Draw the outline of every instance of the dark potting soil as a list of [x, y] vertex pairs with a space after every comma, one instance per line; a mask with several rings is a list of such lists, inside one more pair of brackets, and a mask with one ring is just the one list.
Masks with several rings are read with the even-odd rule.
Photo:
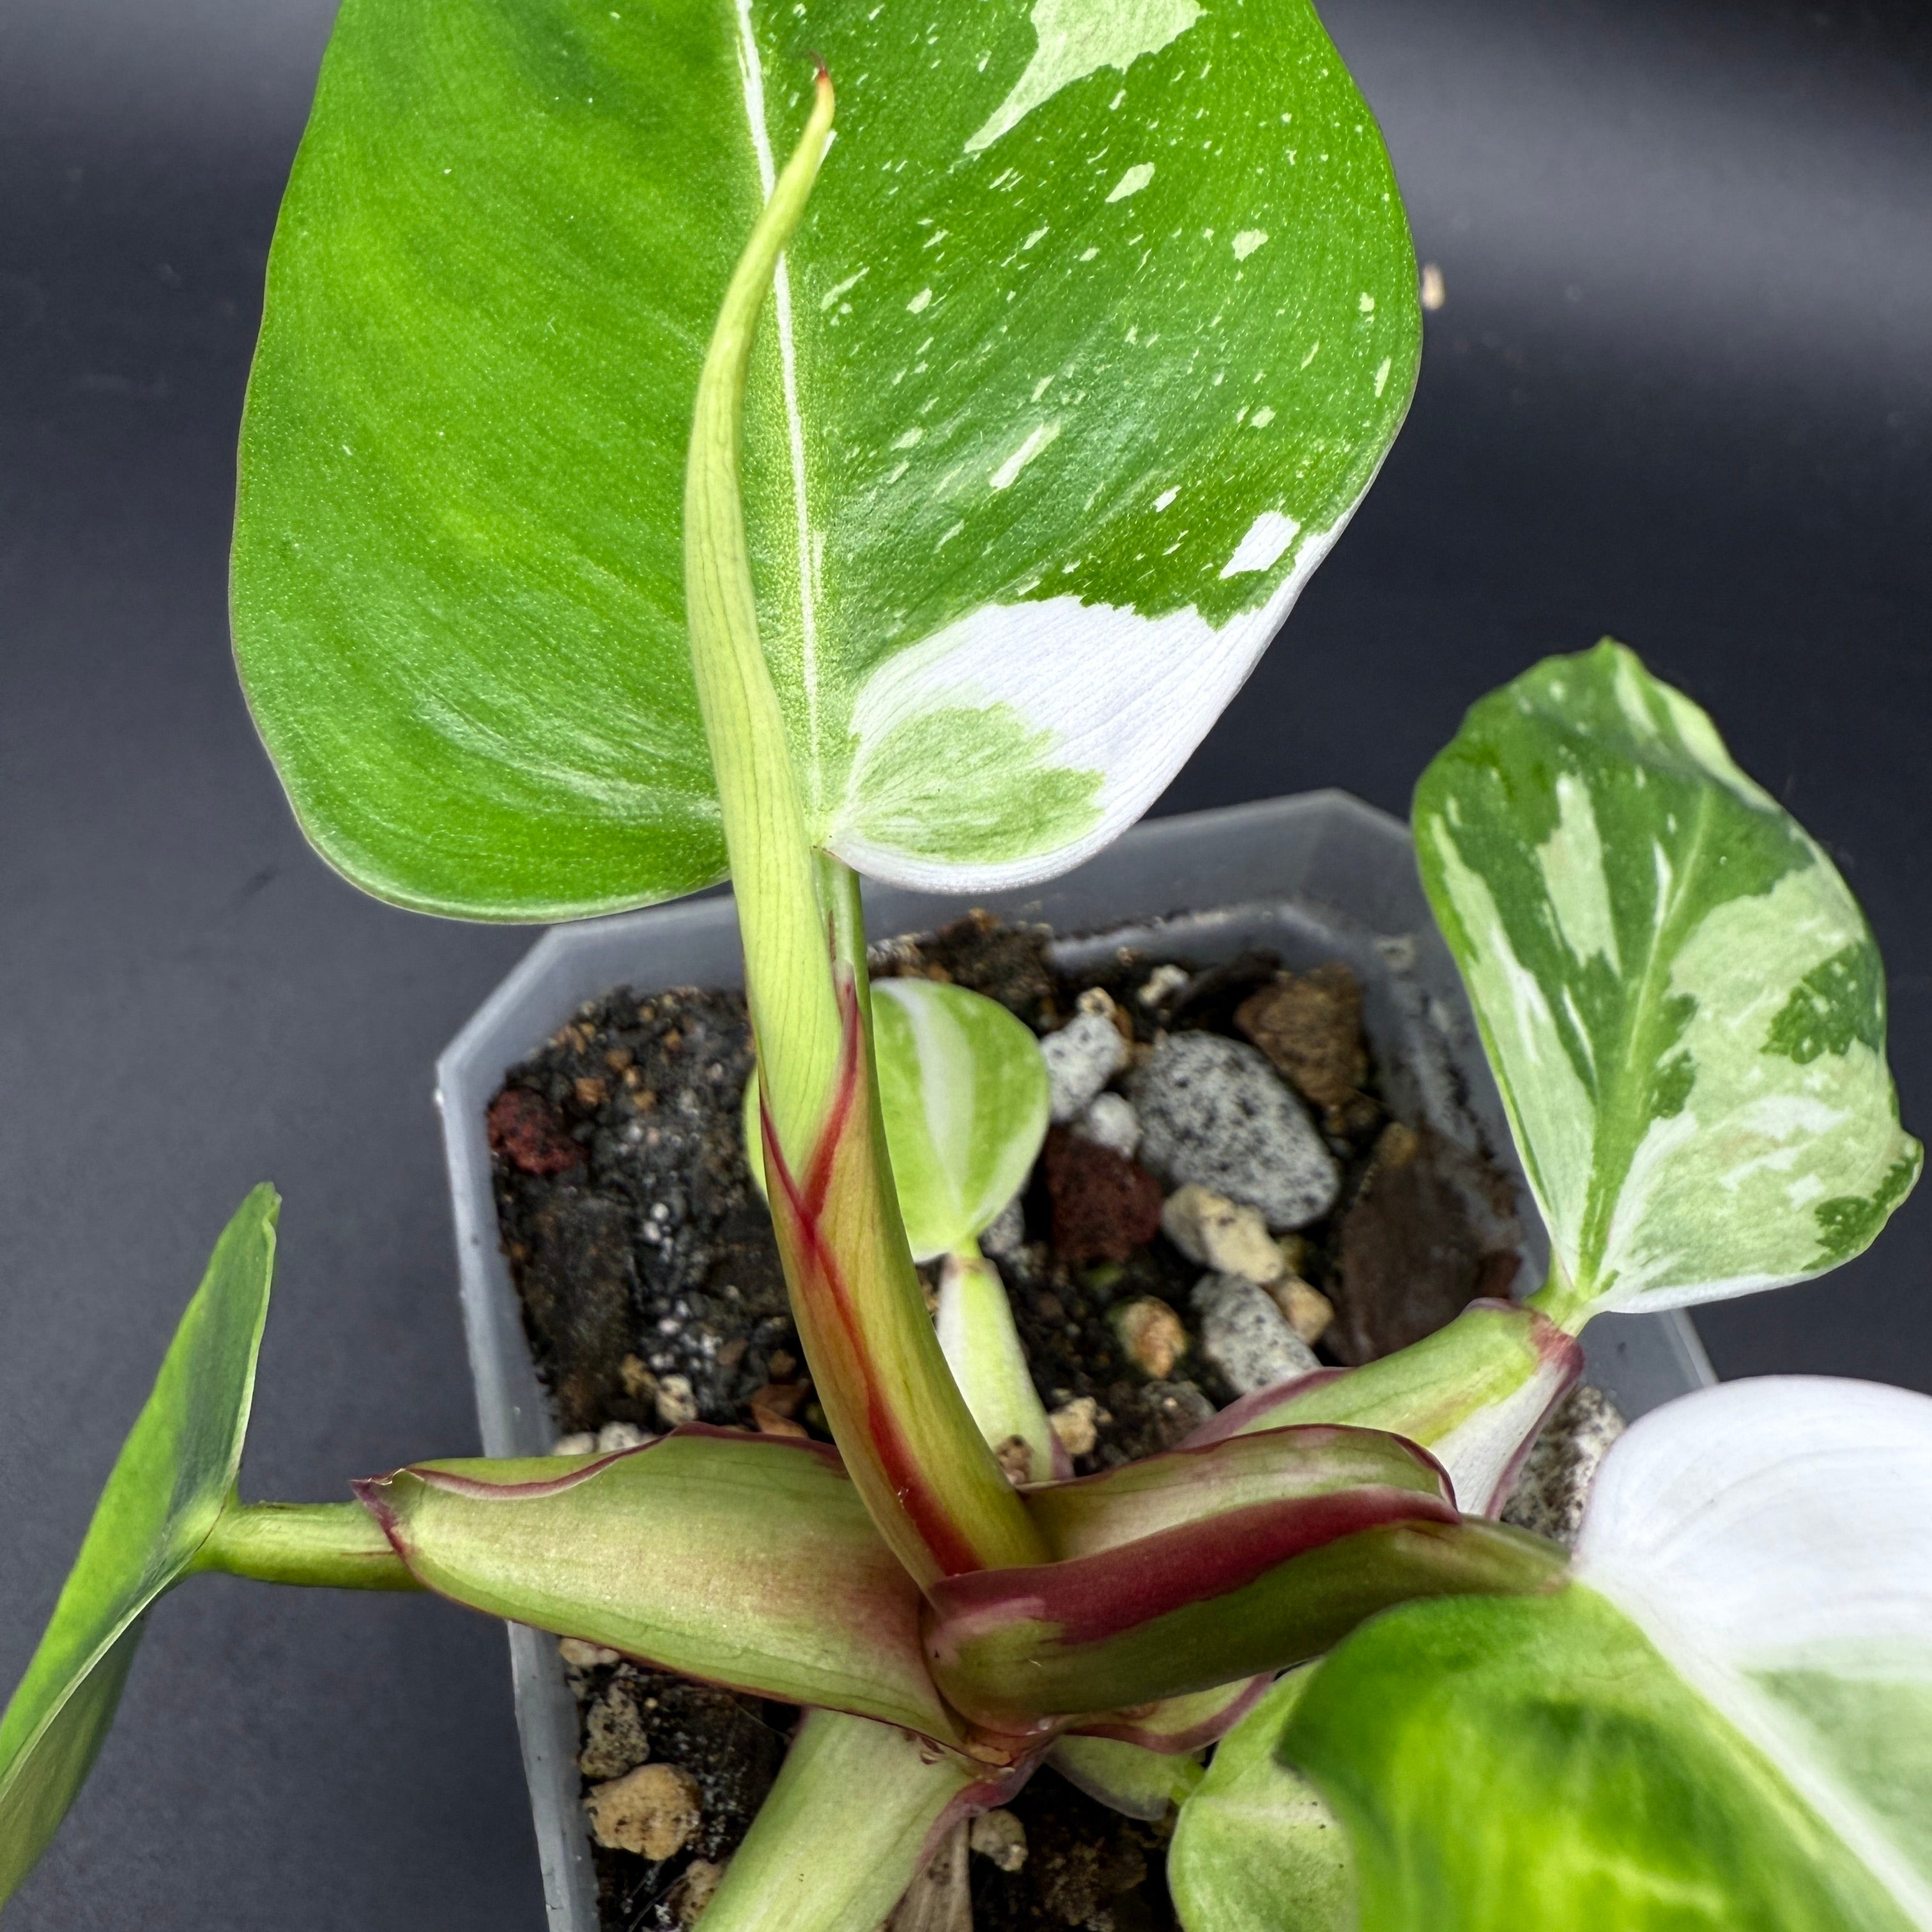
[[[754, 1066], [744, 1000], [736, 992], [618, 990], [588, 1004], [531, 1060], [511, 1070], [488, 1113], [500, 1224], [535, 1359], [566, 1436], [627, 1424], [649, 1432], [688, 1420], [823, 1438], [765, 1209], [751, 1183], [740, 1140], [740, 1097]], [[1064, 1024], [1092, 988], [1106, 993], [1134, 1066], [1162, 1034], [1204, 1030], [1258, 1046], [1318, 1124], [1345, 1177], [1334, 1209], [1294, 1241], [1296, 1273], [1335, 1305], [1317, 1354], [1345, 1366], [1386, 1354], [1442, 1326], [1476, 1295], [1506, 1293], [1516, 1265], [1508, 1183], [1490, 1166], [1431, 1132], [1391, 1120], [1361, 1023], [1361, 994], [1345, 966], [1289, 975], [1274, 955], [1256, 952], [1199, 970], [1122, 950], [1101, 968], [1069, 977], [1050, 957], [1048, 933], [975, 914], [932, 936], [876, 948], [873, 972], [946, 980], [995, 998], [1043, 1034]], [[1057, 1128], [1023, 1199], [1024, 1228], [998, 1258], [1042, 1399], [1050, 1412], [1078, 1403], [1093, 1435], [1074, 1466], [1082, 1474], [1171, 1447], [1235, 1394], [1200, 1350], [1190, 1292], [1204, 1273], [1157, 1231], [1162, 1190], [1138, 1164]], [[605, 1932], [673, 1928], [692, 1914], [705, 1871], [734, 1850], [775, 1773], [789, 1712], [626, 1664], [580, 1663], [572, 1672], [586, 1719], [585, 1792], [619, 1775], [609, 1733], [650, 1700], [648, 1762], [684, 1768], [698, 1784], [699, 1823], [678, 1851], [662, 1860], [598, 1846], [600, 1904]], [[979, 1932], [1085, 1927], [1095, 1932], [1170, 1927], [1159, 1829], [1123, 1819], [1042, 1771], [1011, 1804], [1028, 1830], [1028, 1862], [1010, 1874], [975, 1856], [971, 1882]], [[1112, 1310], [1149, 1297], [1174, 1312], [1187, 1342], [1159, 1376], [1144, 1371], [1116, 1330]]]

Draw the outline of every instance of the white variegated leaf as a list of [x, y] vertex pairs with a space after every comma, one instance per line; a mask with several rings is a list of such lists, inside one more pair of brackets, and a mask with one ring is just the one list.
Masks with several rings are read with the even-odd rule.
[[719, 875], [723, 850], [685, 640], [680, 491], [699, 361], [733, 265], [804, 118], [817, 52], [838, 89], [836, 134], [763, 321], [746, 402], [744, 509], [760, 625], [814, 836], [868, 872], [914, 885], [980, 891], [1064, 870], [1148, 808], [1242, 682], [1373, 478], [1412, 392], [1421, 339], [1413, 250], [1379, 133], [1308, 0], [939, 0], [920, 10], [837, 0], [613, 8], [551, 0], [345, 0], [278, 235], [244, 439], [234, 577], [236, 646], [254, 712], [310, 836], [359, 883], [404, 903], [486, 917], [549, 917], [670, 897]]
[[1829, 1268], [1864, 1249], [1918, 1176], [1922, 1150], [1900, 1128], [1886, 1050], [1883, 972], [1870, 932], [1846, 885], [1819, 845], [1732, 760], [1706, 715], [1608, 641], [1588, 653], [1547, 661], [1478, 705], [1418, 786], [1414, 812], [1418, 856], [1432, 904], [1463, 973], [1529, 1178], [1550, 1231], [1560, 1299], [1574, 1310], [1663, 1308], [1779, 1286]]
[[1642, 1932], [1928, 1932], [1932, 1911], [1932, 1399], [1870, 1384], [1780, 1377], [1705, 1390], [1642, 1418], [1608, 1454], [1588, 1504], [1570, 1584], [1550, 1592], [1412, 1604], [1358, 1630], [1319, 1668], [1277, 1743], [1285, 1758], [1309, 1774], [1350, 1834], [1361, 1924], [1382, 1932], [1519, 1932], [1521, 1927], [1601, 1927]]

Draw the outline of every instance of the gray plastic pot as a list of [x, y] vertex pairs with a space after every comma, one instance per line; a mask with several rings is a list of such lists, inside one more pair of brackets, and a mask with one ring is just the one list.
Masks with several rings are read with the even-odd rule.
[[[1541, 1280], [1547, 1246], [1513, 1157], [1503, 1114], [1454, 965], [1419, 887], [1408, 831], [1397, 820], [1336, 791], [1144, 822], [1076, 872], [1042, 886], [990, 897], [981, 902], [1008, 918], [1044, 921], [1064, 934], [1057, 950], [1072, 965], [1124, 944], [1208, 963], [1264, 944], [1297, 969], [1341, 958], [1364, 986], [1366, 1023], [1397, 1116], [1488, 1152], [1519, 1184], [1528, 1282]], [[484, 1116], [506, 1070], [530, 1054], [586, 1001], [614, 988], [739, 985], [742, 973], [733, 904], [721, 894], [548, 932], [441, 1056], [437, 1070], [460, 1268], [462, 1302], [484, 1453], [499, 1456], [546, 1454], [556, 1431], [533, 1371], [496, 1224]], [[551, 1932], [596, 1932], [596, 1886], [575, 1766], [579, 1722], [553, 1637], [514, 1624], [509, 1632], [517, 1714], [538, 1836]], [[1683, 1315], [1599, 1318], [1586, 1334], [1586, 1373], [1631, 1417], [1714, 1379], [1694, 1331]], [[875, 938], [932, 929], [965, 910], [959, 900], [878, 887], [866, 892], [868, 929]]]

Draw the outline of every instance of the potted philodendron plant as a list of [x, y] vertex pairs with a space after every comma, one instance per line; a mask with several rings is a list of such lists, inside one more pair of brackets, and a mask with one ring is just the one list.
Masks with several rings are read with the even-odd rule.
[[1174, 1892], [1190, 1926], [1930, 1926], [1932, 1402], [1859, 1384], [1770, 1381], [1693, 1396], [1644, 1421], [1610, 1454], [1576, 1555], [1490, 1516], [1600, 1310], [1668, 1307], [1808, 1277], [1862, 1250], [1918, 1174], [1884, 1060], [1882, 970], [1863, 918], [1823, 852], [1732, 762], [1706, 716], [1615, 645], [1543, 664], [1477, 706], [1417, 792], [1417, 851], [1551, 1237], [1550, 1279], [1523, 1304], [1483, 1304], [1397, 1354], [1251, 1395], [1174, 1451], [1076, 1482], [1052, 1475], [964, 1196], [938, 1234], [958, 1290], [943, 1343], [921, 1293], [887, 1150], [856, 873], [970, 893], [1070, 867], [1143, 812], [1237, 686], [1371, 479], [1412, 388], [1419, 338], [1412, 250], [1373, 121], [1304, 5], [800, 5], [664, 14], [548, 0], [349, 0], [278, 230], [244, 436], [234, 578], [237, 648], [254, 710], [310, 836], [352, 879], [401, 904], [467, 917], [552, 918], [621, 908], [732, 878], [757, 1053], [760, 1152], [794, 1312], [834, 1446], [693, 1426], [628, 1450], [412, 1464], [328, 1505], [244, 1504], [235, 1486], [274, 1250], [275, 1196], [258, 1190], [224, 1233], [0, 1734], [0, 1889], [18, 1882], [86, 1776], [154, 1599], [199, 1569], [332, 1586], [432, 1589], [488, 1612], [805, 1708], [772, 1792], [703, 1911], [709, 1932], [875, 1926], [948, 1821], [999, 1802], [1066, 1740], [1096, 1732], [1159, 1758], [1234, 1724], [1177, 1832]]

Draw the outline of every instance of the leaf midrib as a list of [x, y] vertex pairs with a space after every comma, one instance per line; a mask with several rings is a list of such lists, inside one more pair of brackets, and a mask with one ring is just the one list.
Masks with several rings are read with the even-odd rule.
[[[1691, 838], [1664, 919], [1658, 923], [1635, 1000], [1627, 1008], [1627, 1018], [1616, 1040], [1616, 1066], [1611, 1084], [1612, 1105], [1600, 1111], [1600, 1125], [1593, 1148], [1590, 1186], [1579, 1245], [1579, 1288], [1594, 1298], [1609, 1293], [1615, 1282], [1596, 1278], [1625, 1179], [1652, 1118], [1642, 1108], [1654, 1067], [1637, 1060], [1635, 1049], [1647, 1038], [1683, 935], [1678, 930], [1702, 858], [1714, 798], [1710, 790], [1699, 790]], [[1622, 1136], [1622, 1155], [1612, 1170], [1602, 1160], [1606, 1128], [1640, 1113]]]

